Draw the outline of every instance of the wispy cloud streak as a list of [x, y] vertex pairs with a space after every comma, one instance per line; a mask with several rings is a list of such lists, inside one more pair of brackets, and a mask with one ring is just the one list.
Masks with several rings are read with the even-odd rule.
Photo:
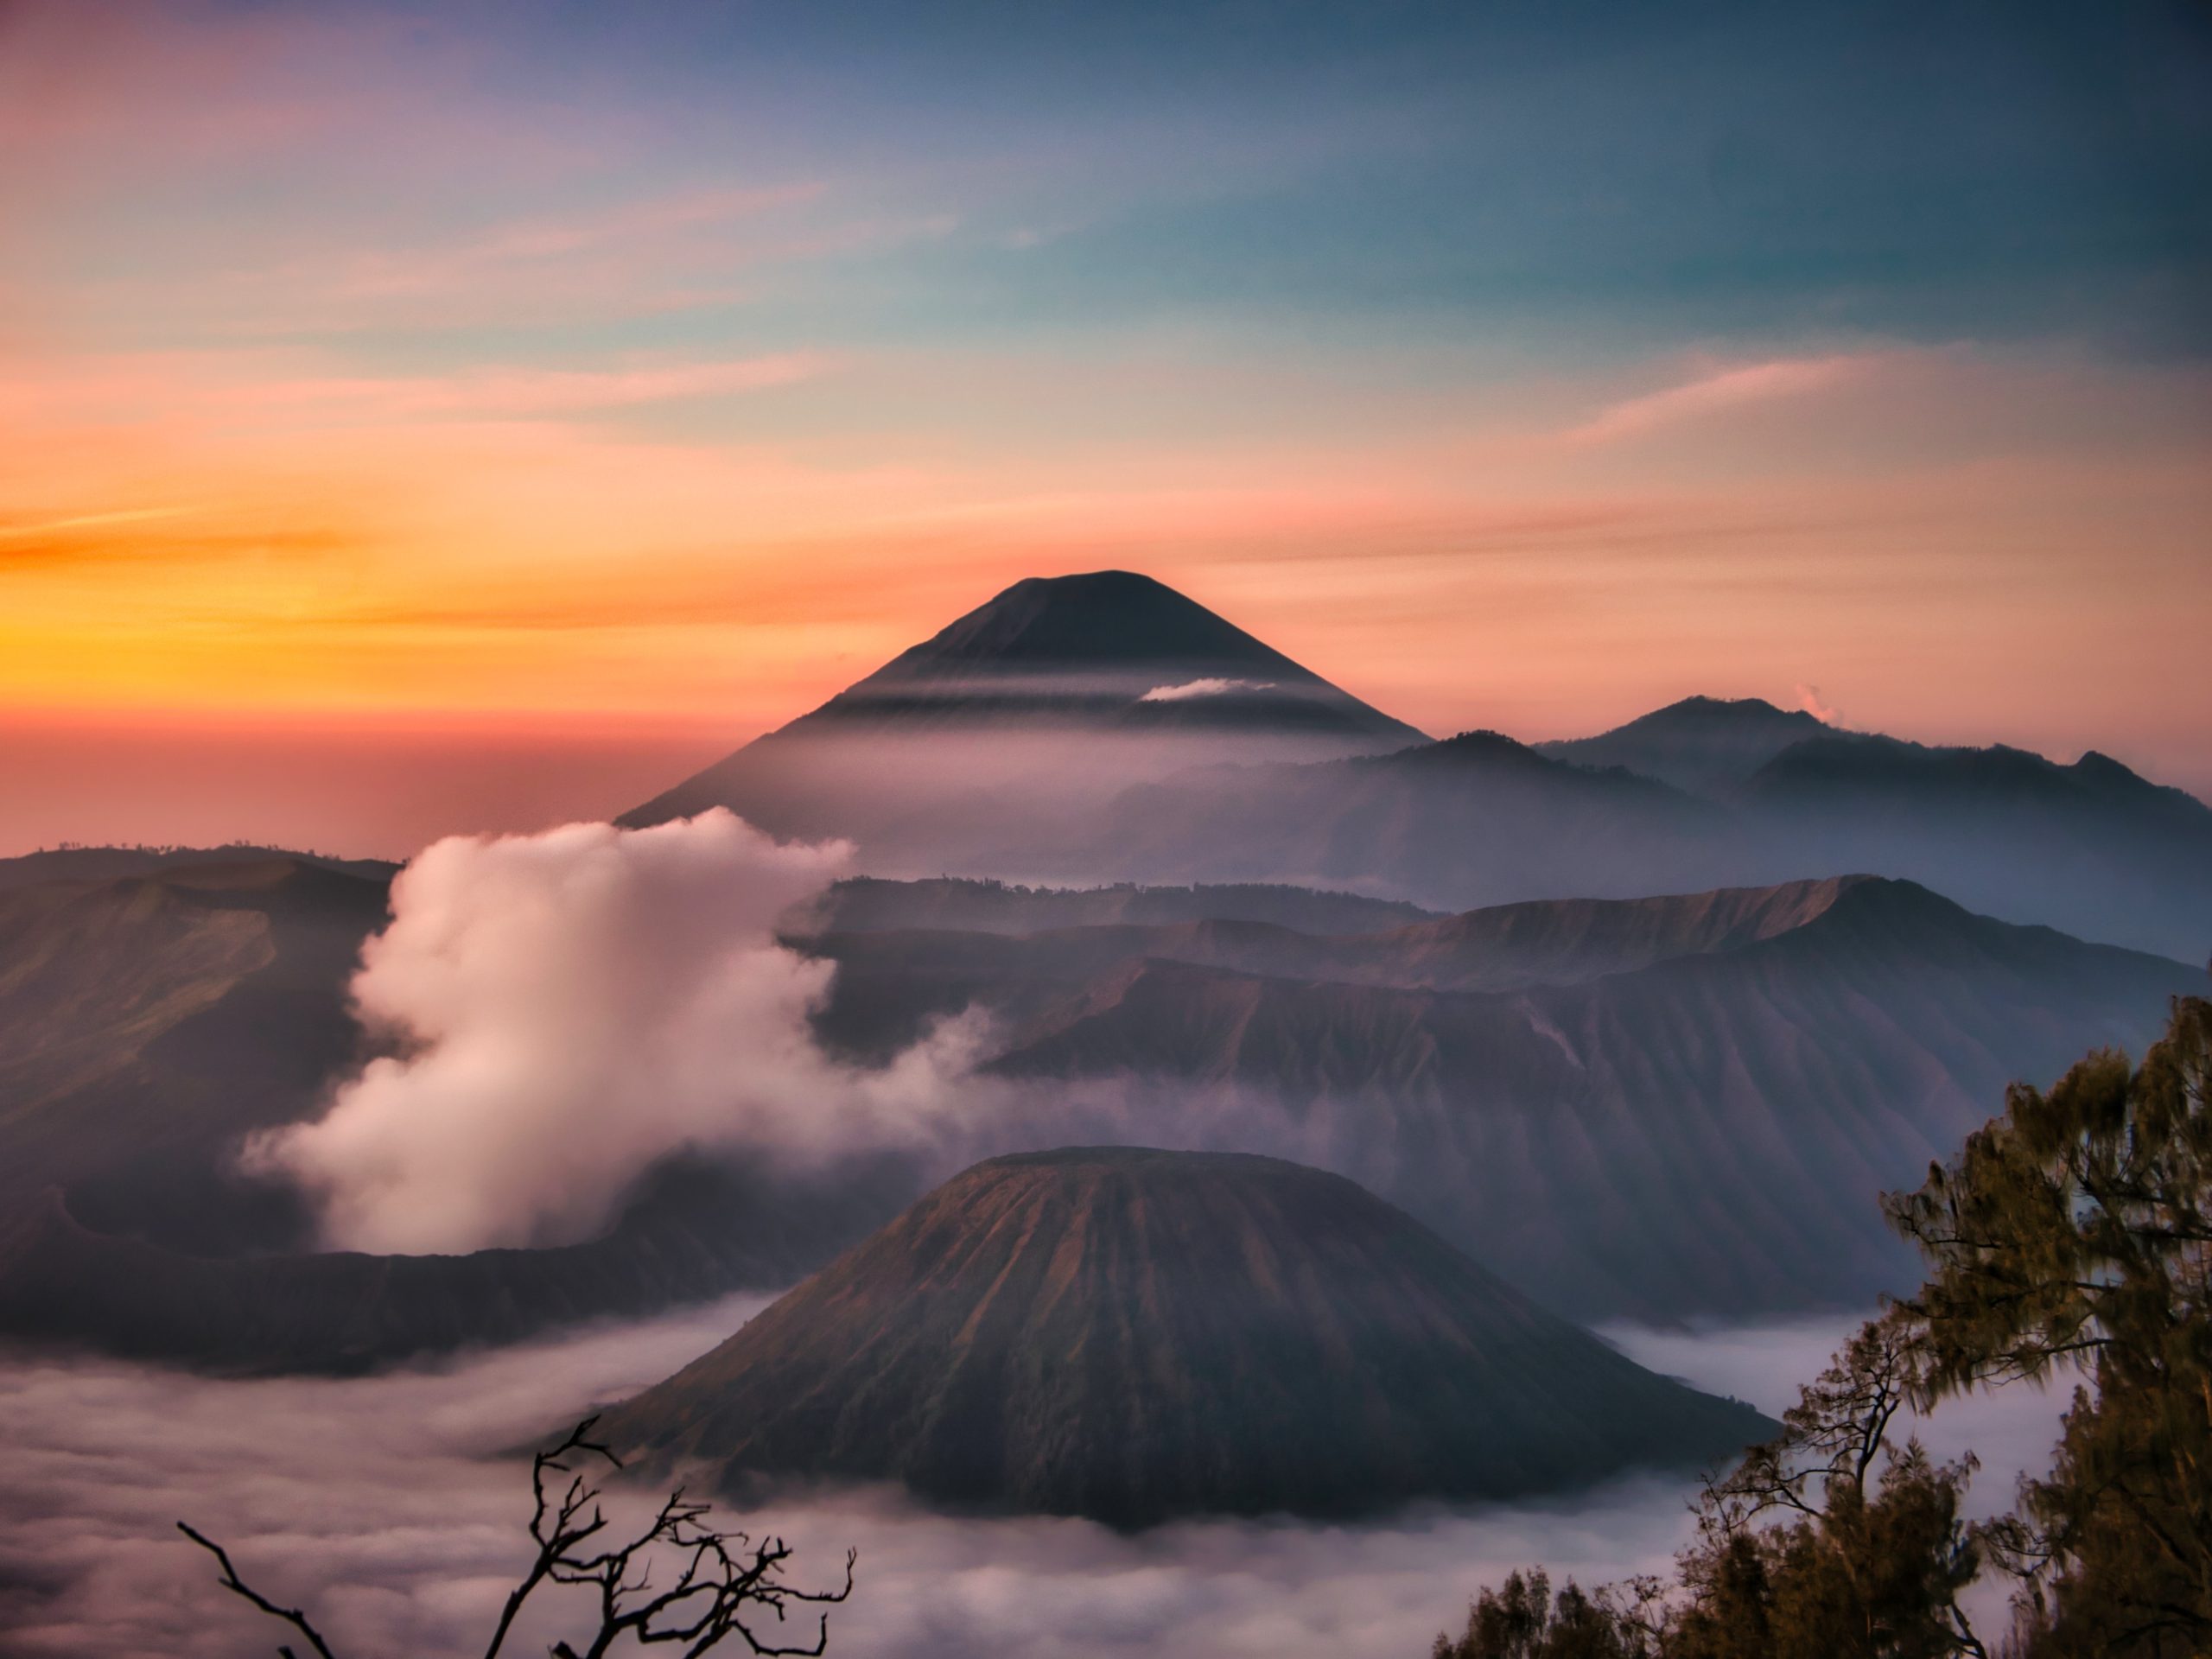
[[1876, 359], [1863, 356], [1835, 355], [1813, 358], [1778, 359], [1716, 369], [1675, 386], [1612, 404], [1586, 422], [1560, 434], [1558, 441], [1570, 447], [1593, 447], [1635, 438], [1677, 423], [1827, 390], [1871, 373]]

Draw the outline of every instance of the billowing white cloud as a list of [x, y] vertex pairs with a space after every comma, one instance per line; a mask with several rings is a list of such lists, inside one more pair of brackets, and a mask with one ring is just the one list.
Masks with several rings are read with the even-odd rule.
[[834, 965], [800, 956], [774, 938], [776, 918], [829, 885], [848, 865], [849, 846], [782, 844], [721, 810], [639, 831], [581, 823], [531, 836], [448, 838], [422, 853], [394, 883], [391, 924], [367, 944], [352, 992], [362, 1023], [396, 1044], [340, 1090], [320, 1121], [270, 1133], [248, 1146], [249, 1163], [288, 1173], [319, 1201], [327, 1242], [337, 1247], [410, 1255], [565, 1241], [590, 1235], [645, 1168], [678, 1148], [741, 1147], [809, 1157], [856, 1145], [911, 1144], [926, 1136], [973, 1055], [977, 1027], [955, 1020], [879, 1071], [835, 1062], [817, 1045], [809, 1019], [828, 993]]
[[1263, 690], [1274, 689], [1273, 682], [1258, 682], [1240, 678], [1205, 677], [1182, 683], [1156, 686], [1145, 692], [1139, 700], [1147, 702], [1172, 702], [1219, 696], [1239, 690]]
[[1687, 382], [1611, 404], [1588, 421], [1561, 435], [1560, 441], [1571, 447], [1592, 446], [1638, 436], [1679, 422], [1728, 412], [1774, 401], [1821, 391], [1870, 374], [1885, 361], [1879, 356], [1837, 354], [1815, 358], [1784, 359], [1707, 368]]

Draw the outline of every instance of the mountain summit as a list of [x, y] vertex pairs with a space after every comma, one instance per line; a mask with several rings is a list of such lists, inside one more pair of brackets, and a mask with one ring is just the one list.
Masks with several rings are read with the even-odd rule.
[[1337, 734], [1355, 747], [1396, 747], [1425, 741], [1423, 734], [1352, 696], [1205, 607], [1150, 577], [1121, 570], [1020, 581], [784, 730], [836, 722], [912, 731], [918, 724], [1020, 722], [1135, 728], [1205, 727]]
[[812, 710], [620, 819], [636, 827], [724, 805], [777, 834], [852, 836], [877, 867], [1000, 874], [991, 858], [1017, 847], [1029, 858], [1122, 786], [1193, 765], [1319, 760], [1392, 750], [1426, 742], [1426, 735], [1363, 702], [1195, 601], [1150, 577], [1121, 570], [1020, 581]]
[[1547, 755], [1586, 766], [1620, 766], [1694, 793], [1722, 795], [1738, 786], [1777, 755], [1798, 742], [1839, 734], [1810, 713], [1783, 709], [1760, 698], [1723, 699], [1695, 695], [1594, 736], [1538, 744], [1537, 749]]
[[1030, 666], [1050, 667], [1173, 664], [1230, 666], [1314, 683], [1317, 677], [1264, 643], [1161, 582], [1137, 573], [1109, 570], [1054, 578], [1033, 577], [1019, 582], [900, 656], [863, 683], [906, 682], [943, 674]]
[[763, 1476], [901, 1480], [925, 1499], [1143, 1526], [1188, 1513], [1358, 1514], [1424, 1497], [1499, 1497], [1575, 1486], [1641, 1465], [1689, 1465], [1732, 1455], [1770, 1429], [1756, 1413], [1646, 1371], [1586, 1332], [1539, 1309], [1419, 1224], [1343, 1177], [1250, 1154], [1083, 1147], [996, 1158], [969, 1169], [758, 1316], [719, 1348], [601, 1420], [609, 1443], [658, 1464], [702, 1462], [725, 1488]]

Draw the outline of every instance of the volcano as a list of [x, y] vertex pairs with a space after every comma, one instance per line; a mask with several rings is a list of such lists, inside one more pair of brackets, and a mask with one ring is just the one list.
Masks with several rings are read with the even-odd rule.
[[998, 874], [1033, 866], [1042, 850], [1070, 837], [1086, 813], [1127, 785], [1196, 764], [1319, 760], [1384, 752], [1427, 742], [1427, 735], [1373, 708], [1177, 591], [1140, 574], [1105, 571], [1018, 582], [813, 710], [625, 815], [619, 822], [637, 828], [723, 805], [779, 835], [854, 836], [875, 872]]
[[1105, 572], [1020, 582], [801, 719], [797, 728], [890, 726], [1018, 720], [1125, 728], [1221, 728], [1334, 735], [1351, 751], [1425, 742], [1425, 735], [1361, 702], [1225, 620], [1152, 578], [1128, 572]]
[[1586, 1332], [1541, 1310], [1419, 1224], [1344, 1178], [1258, 1155], [1090, 1147], [996, 1157], [954, 1178], [674, 1376], [607, 1414], [601, 1427], [612, 1445], [658, 1469], [700, 1464], [725, 1491], [778, 1477], [899, 1480], [926, 1501], [986, 1510], [1078, 1515], [1131, 1529], [1192, 1513], [1361, 1515], [1416, 1499], [1499, 1497], [1577, 1486], [1639, 1465], [1688, 1465], [1727, 1458], [1772, 1429], [1756, 1412], [1646, 1371]]

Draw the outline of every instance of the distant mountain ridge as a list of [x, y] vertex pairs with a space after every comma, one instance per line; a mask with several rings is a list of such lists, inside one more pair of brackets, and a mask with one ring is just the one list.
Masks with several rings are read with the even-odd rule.
[[835, 961], [839, 976], [817, 1022], [823, 1034], [846, 1053], [880, 1062], [919, 1039], [927, 1022], [977, 1003], [995, 1014], [1014, 1031], [1085, 988], [1099, 974], [1144, 959], [1275, 979], [1406, 990], [1507, 992], [1575, 983], [1692, 956], [1729, 950], [1811, 924], [1867, 877], [1849, 877], [1642, 899], [1544, 901], [1484, 909], [1376, 931], [1328, 934], [1228, 915], [1191, 920], [1061, 924], [1052, 911], [1039, 912], [1034, 926], [880, 925], [792, 935], [796, 947]]
[[2101, 753], [2065, 766], [2017, 749], [1935, 749], [1878, 735], [1826, 734], [1789, 745], [1718, 796], [1693, 793], [1617, 765], [1597, 769], [1549, 756], [1497, 733], [1472, 733], [1419, 748], [1329, 762], [1202, 769], [1130, 787], [1096, 822], [1096, 830], [1066, 861], [1122, 879], [1160, 881], [1280, 880], [1346, 888], [1446, 911], [1535, 899], [1627, 897], [1789, 880], [1811, 872], [1867, 871], [1916, 881], [1986, 913], [2190, 960], [2212, 952], [2212, 810], [2183, 791], [2152, 784]]
[[0, 890], [52, 881], [103, 881], [192, 864], [230, 864], [289, 860], [368, 880], [388, 880], [399, 866], [387, 860], [346, 858], [251, 843], [232, 843], [212, 848], [114, 845], [66, 845], [0, 860]]
[[668, 1381], [605, 1414], [598, 1426], [611, 1445], [656, 1470], [702, 1464], [716, 1486], [741, 1493], [761, 1478], [895, 1479], [938, 1503], [1088, 1516], [1127, 1528], [1197, 1514], [1357, 1516], [1421, 1497], [1503, 1497], [1579, 1485], [1639, 1465], [1687, 1466], [1729, 1457], [1770, 1428], [1753, 1411], [1657, 1376], [1523, 1299], [1414, 1221], [1344, 1179], [1268, 1158], [1087, 1147], [993, 1159], [957, 1175]]
[[2089, 1047], [2141, 1047], [2158, 1029], [2169, 997], [2197, 988], [2202, 973], [2180, 963], [1989, 920], [1910, 884], [1859, 876], [1667, 899], [1518, 905], [1365, 936], [1314, 938], [1258, 923], [1055, 929], [1021, 938], [916, 930], [821, 936], [806, 944], [839, 964], [820, 1026], [826, 1041], [862, 1058], [883, 1058], [935, 1020], [973, 1003], [995, 1013], [1001, 1032], [993, 1071], [1061, 1089], [1044, 1135], [1087, 1123], [1193, 1146], [1262, 1147], [1347, 1174], [1411, 1211], [1546, 1302], [1582, 1317], [1675, 1318], [1856, 1305], [1909, 1282], [1912, 1262], [1880, 1221], [1876, 1196], [1910, 1181], [1991, 1115], [2014, 1079], [2050, 1080]]
[[[1261, 888], [1107, 889], [1071, 893], [962, 883], [856, 884], [846, 928], [795, 938], [837, 966], [817, 1030], [835, 1053], [880, 1061], [940, 1017], [976, 1003], [994, 1024], [979, 1102], [1009, 1083], [1017, 1097], [969, 1154], [1078, 1140], [1141, 1139], [1283, 1153], [1359, 1179], [1548, 1301], [1582, 1315], [1735, 1316], [1861, 1301], [1910, 1271], [1870, 1205], [1985, 1118], [2014, 1077], [2047, 1080], [2091, 1046], [2147, 1041], [2170, 995], [2201, 985], [2195, 969], [1980, 918], [1910, 885], [1858, 877], [1649, 899], [1540, 902], [1408, 920], [1395, 906]], [[789, 1282], [910, 1200], [930, 1171], [906, 1157], [860, 1158], [809, 1176], [739, 1163], [660, 1171], [606, 1237], [566, 1249], [415, 1259], [299, 1254], [308, 1217], [289, 1190], [238, 1177], [228, 1155], [244, 1131], [315, 1114], [328, 1078], [361, 1057], [344, 995], [362, 939], [385, 918], [385, 884], [291, 860], [258, 860], [0, 891], [0, 1331], [232, 1370], [355, 1369], [466, 1340], [511, 1340], [558, 1322]]]
[[1792, 745], [1832, 734], [1832, 728], [1808, 712], [1783, 710], [1759, 698], [1725, 699], [1690, 696], [1596, 736], [1534, 744], [1535, 750], [1552, 758], [1592, 767], [1620, 767], [1697, 795], [1725, 794]]
[[625, 816], [634, 825], [724, 805], [780, 836], [855, 839], [863, 869], [878, 877], [952, 875], [1058, 886], [1280, 885], [1340, 890], [1446, 912], [1525, 900], [1639, 897], [1864, 870], [1923, 883], [1989, 914], [2188, 959], [2212, 953], [2212, 810], [2094, 751], [2066, 766], [2016, 750], [1931, 747], [1839, 728], [1757, 698], [1688, 697], [1596, 736], [1531, 745], [1480, 729], [1432, 742], [1149, 577], [1103, 572], [1020, 582], [804, 716]]
[[1363, 892], [1452, 912], [1522, 899], [1636, 896], [1743, 884], [1750, 851], [1730, 809], [1621, 768], [1597, 770], [1550, 759], [1500, 733], [1476, 732], [1394, 753], [1308, 764], [1285, 763], [1195, 769], [1128, 788], [1093, 822], [1087, 839], [1066, 860], [1125, 880], [1214, 881], [1271, 880]]
[[1034, 887], [984, 880], [944, 877], [904, 881], [855, 876], [837, 882], [786, 924], [802, 932], [877, 931], [916, 926], [1021, 935], [1053, 928], [1223, 920], [1262, 922], [1316, 933], [1356, 932], [1434, 919], [1436, 913], [1410, 904], [1278, 884], [1249, 884], [1149, 887], [1130, 883], [1082, 887]]

